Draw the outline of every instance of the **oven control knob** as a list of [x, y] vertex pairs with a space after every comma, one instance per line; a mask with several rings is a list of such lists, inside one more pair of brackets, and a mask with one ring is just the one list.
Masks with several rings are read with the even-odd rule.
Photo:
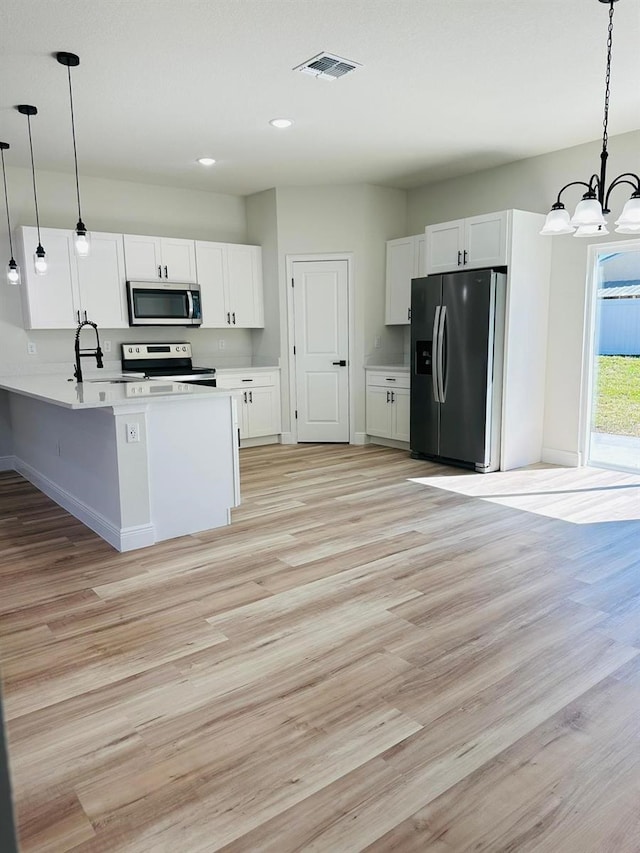
[[139, 353], [140, 351], [140, 349], [138, 348], [136, 348], [136, 352]]
[[131, 347], [129, 347], [128, 350], [129, 353], [132, 353], [133, 352], [133, 348]]

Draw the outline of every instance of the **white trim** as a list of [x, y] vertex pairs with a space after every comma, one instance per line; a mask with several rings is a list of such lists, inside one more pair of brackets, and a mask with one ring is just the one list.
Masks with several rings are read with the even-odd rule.
[[369, 443], [402, 450], [410, 451], [410, 446], [409, 442], [406, 442], [395, 439], [376, 436], [369, 436]]
[[365, 432], [354, 432], [353, 439], [350, 443], [357, 445], [365, 445], [369, 443], [369, 438]]
[[21, 459], [15, 458], [15, 470], [42, 492], [119, 551], [128, 551], [154, 544], [156, 540], [154, 524], [143, 525], [124, 528], [119, 528], [95, 510], [66, 491]]
[[0, 471], [5, 471], [16, 470], [16, 460], [15, 456], [11, 455], [4, 456], [0, 456]]
[[292, 342], [295, 338], [294, 332], [295, 328], [293, 298], [293, 289], [290, 285], [293, 277], [293, 263], [298, 262], [331, 261], [347, 261], [348, 320], [348, 332], [349, 336], [348, 353], [349, 413], [349, 443], [355, 445], [355, 404], [354, 379], [355, 330], [354, 266], [354, 252], [331, 253], [289, 254], [285, 256], [286, 263], [287, 325], [288, 339], [287, 354], [289, 387], [290, 420], [292, 441], [283, 443], [298, 443], [297, 426], [295, 417], [296, 403], [296, 376]]
[[293, 437], [292, 432], [288, 431], [290, 432], [285, 432], [281, 434], [280, 438], [281, 444], [286, 445], [291, 445], [296, 443]]
[[592, 244], [588, 246], [587, 270], [586, 275], [581, 387], [579, 418], [579, 455], [582, 461], [577, 464], [590, 465], [591, 414], [594, 374], [594, 361], [595, 323], [597, 303], [596, 288], [596, 274], [599, 255], [610, 252], [636, 251], [640, 249], [640, 239], [614, 241], [613, 242]]
[[581, 467], [581, 453], [574, 451], [569, 451], [552, 448], [543, 447], [541, 457], [541, 461], [550, 464], [558, 465], [564, 467]]
[[240, 448], [276, 444], [280, 442], [280, 435], [272, 435], [270, 436], [265, 436], [242, 438], [240, 440]]

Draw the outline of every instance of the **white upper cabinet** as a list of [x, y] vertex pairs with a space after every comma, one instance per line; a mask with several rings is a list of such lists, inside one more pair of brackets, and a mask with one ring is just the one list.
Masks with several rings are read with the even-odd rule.
[[426, 240], [425, 234], [387, 241], [386, 246], [386, 293], [385, 324], [406, 325], [410, 324], [411, 279], [424, 276], [426, 272], [425, 252]]
[[459, 270], [497, 266], [503, 266], [507, 264], [510, 219], [508, 210], [438, 224], [426, 227], [426, 270], [427, 274], [451, 272]]
[[23, 226], [16, 230], [22, 277], [22, 294], [25, 327], [31, 329], [54, 329], [75, 328], [78, 318], [72, 284], [71, 265], [74, 260], [71, 231], [45, 228], [40, 229], [42, 246], [45, 250], [48, 267], [46, 275], [40, 276], [35, 274], [33, 256], [38, 243], [37, 228]]
[[261, 247], [244, 245], [196, 241], [196, 259], [198, 280], [201, 290], [203, 319], [202, 328], [239, 327], [243, 328], [262, 327], [264, 323]]
[[85, 315], [102, 328], [120, 328], [128, 326], [125, 297], [124, 259], [122, 235], [92, 232], [91, 253], [87, 258], [78, 259], [74, 254], [72, 230], [41, 228], [41, 241], [46, 253], [48, 268], [46, 276], [35, 275], [32, 256], [37, 244], [37, 230], [32, 227], [20, 227], [16, 232], [22, 260], [23, 285], [22, 289], [25, 327], [32, 329], [55, 329], [74, 328]]
[[[129, 326], [126, 302], [126, 293], [123, 236], [118, 234], [91, 232], [91, 252], [87, 258], [78, 259], [75, 267], [76, 278], [79, 295], [79, 307], [84, 320], [85, 312], [88, 319], [97, 323], [100, 328], [124, 328]], [[72, 264], [72, 275], [75, 270]]]
[[189, 283], [196, 282], [195, 244], [193, 240], [137, 235], [124, 235], [124, 243], [126, 274], [127, 280], [147, 280], [160, 279]]

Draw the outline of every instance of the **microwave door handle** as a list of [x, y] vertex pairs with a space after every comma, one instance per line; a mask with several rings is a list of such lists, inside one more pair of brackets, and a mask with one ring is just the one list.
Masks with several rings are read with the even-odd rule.
[[186, 295], [187, 293], [188, 311], [188, 319], [193, 320], [194, 309], [193, 298], [191, 290], [187, 290]]

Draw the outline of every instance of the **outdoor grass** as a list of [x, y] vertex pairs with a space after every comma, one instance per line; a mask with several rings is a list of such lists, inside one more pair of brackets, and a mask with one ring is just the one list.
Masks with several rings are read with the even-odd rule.
[[626, 356], [598, 356], [597, 375], [595, 385], [595, 397], [596, 405], [594, 428], [596, 432], [640, 437], [640, 357]]

